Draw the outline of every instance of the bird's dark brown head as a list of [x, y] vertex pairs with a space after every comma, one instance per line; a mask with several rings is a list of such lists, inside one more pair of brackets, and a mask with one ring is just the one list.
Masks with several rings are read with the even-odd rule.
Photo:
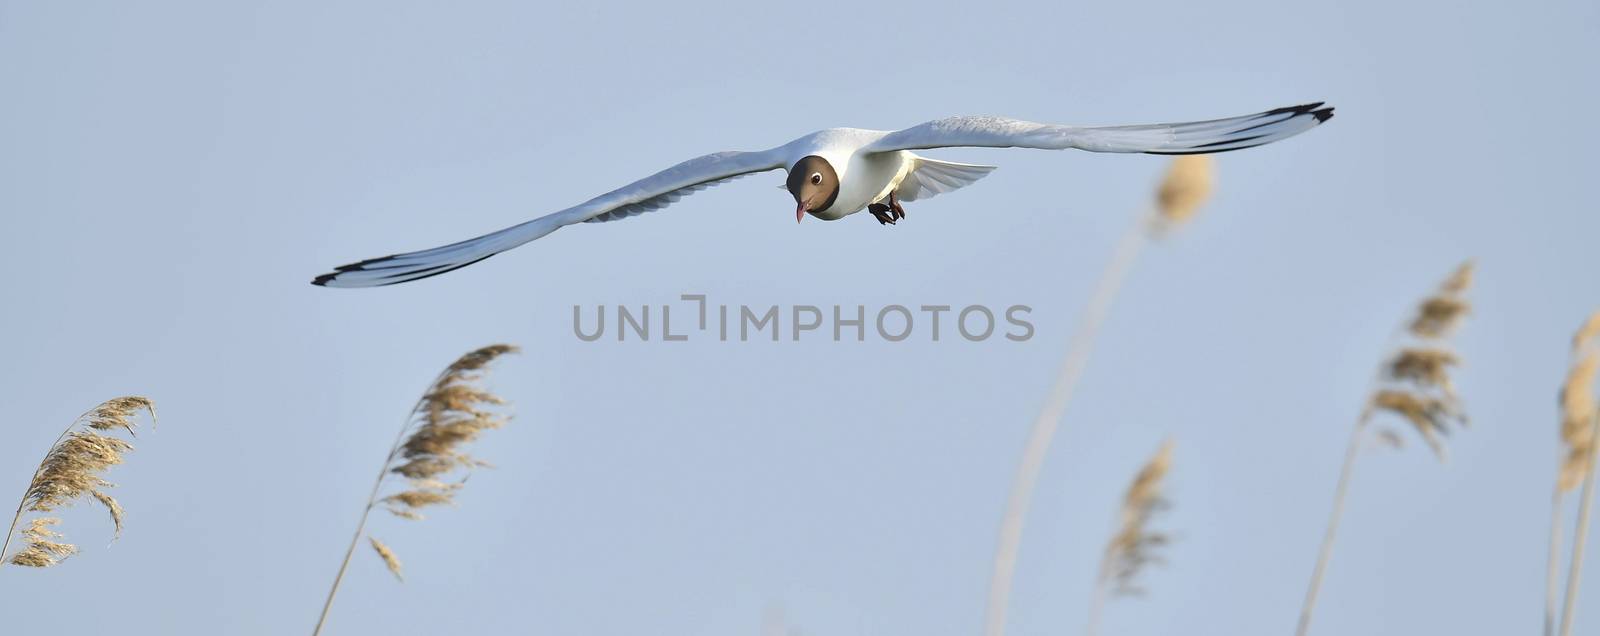
[[787, 189], [794, 197], [797, 204], [796, 214], [798, 223], [809, 212], [826, 210], [833, 204], [839, 193], [840, 185], [837, 174], [829, 162], [817, 155], [810, 155], [801, 159], [789, 170], [786, 185]]

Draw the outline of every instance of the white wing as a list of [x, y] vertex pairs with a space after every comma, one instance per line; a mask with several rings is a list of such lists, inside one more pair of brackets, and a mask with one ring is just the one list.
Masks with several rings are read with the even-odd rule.
[[910, 172], [900, 183], [895, 192], [899, 200], [910, 202], [925, 199], [972, 184], [997, 168], [992, 166], [941, 161], [914, 155], [914, 163]]
[[1334, 109], [1317, 102], [1238, 117], [1185, 123], [1092, 127], [1045, 124], [997, 117], [977, 116], [955, 117], [932, 121], [886, 135], [866, 148], [867, 152], [878, 152], [962, 146], [973, 147], [1018, 147], [1044, 149], [1079, 149], [1098, 152], [1169, 154], [1204, 154], [1249, 148], [1286, 138], [1308, 130], [1332, 117]]
[[726, 152], [707, 155], [689, 160], [579, 205], [483, 236], [431, 249], [370, 259], [342, 266], [313, 280], [314, 285], [334, 287], [372, 287], [411, 281], [441, 274], [469, 265], [546, 235], [562, 227], [579, 222], [601, 222], [621, 219], [662, 208], [692, 193], [716, 184], [750, 174], [784, 167], [781, 154], [774, 150], [758, 152]]

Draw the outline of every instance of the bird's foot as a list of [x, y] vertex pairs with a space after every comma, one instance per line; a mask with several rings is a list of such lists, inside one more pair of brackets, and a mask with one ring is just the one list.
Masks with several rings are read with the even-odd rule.
[[[882, 225], [894, 225], [896, 222], [896, 218], [890, 206], [882, 203], [871, 203], [867, 208], [878, 221]], [[903, 217], [903, 213], [899, 216]]]
[[892, 190], [887, 199], [887, 203], [875, 203], [869, 204], [868, 209], [882, 225], [892, 225], [906, 217], [906, 212]]
[[891, 191], [888, 198], [890, 211], [891, 211], [896, 219], [903, 219], [906, 217], [906, 213], [893, 191]]

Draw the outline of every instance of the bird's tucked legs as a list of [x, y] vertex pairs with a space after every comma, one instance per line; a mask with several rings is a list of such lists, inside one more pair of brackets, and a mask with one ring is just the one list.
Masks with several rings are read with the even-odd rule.
[[881, 225], [888, 225], [895, 224], [895, 220], [888, 205], [880, 203], [873, 203], [868, 205], [868, 209]]
[[869, 204], [868, 209], [880, 223], [880, 225], [891, 225], [896, 224], [897, 220], [904, 219], [906, 215], [905, 211], [899, 202], [894, 191], [891, 191], [887, 199], [888, 203], [875, 203]]

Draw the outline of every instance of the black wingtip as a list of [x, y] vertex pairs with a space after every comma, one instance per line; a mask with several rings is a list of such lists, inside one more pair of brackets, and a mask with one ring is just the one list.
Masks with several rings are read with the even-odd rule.
[[310, 284], [321, 287], [326, 287], [328, 283], [334, 281], [342, 274], [355, 271], [364, 271], [372, 269], [382, 269], [381, 263], [392, 259], [397, 255], [391, 255], [368, 259], [335, 267], [333, 272], [320, 275], [312, 280]]
[[1302, 114], [1312, 112], [1323, 107], [1326, 103], [1322, 101], [1308, 103], [1292, 106], [1276, 108], [1262, 113], [1259, 115], [1266, 116], [1289, 113], [1298, 114]]
[[1280, 115], [1287, 112], [1295, 113], [1310, 112], [1321, 108], [1324, 102], [1310, 102], [1310, 104], [1286, 105], [1280, 109], [1268, 110], [1261, 115]]
[[1333, 117], [1334, 107], [1326, 105], [1325, 101], [1318, 101], [1299, 105], [1279, 108], [1264, 112], [1261, 116], [1269, 116], [1289, 113], [1295, 115], [1309, 114], [1315, 118], [1319, 125]]
[[[424, 268], [410, 268], [383, 276], [354, 286], [362, 287], [371, 287], [386, 286], [428, 278], [453, 271], [484, 260], [495, 254], [489, 254], [463, 263], [438, 265]], [[334, 272], [318, 276], [311, 281], [312, 286], [326, 287], [343, 275], [355, 272], [370, 272], [405, 267], [400, 265], [381, 265], [394, 257], [390, 256], [372, 259], [337, 267]]]
[[1274, 140], [1257, 141], [1278, 133], [1247, 135], [1245, 133], [1277, 125], [1309, 115], [1314, 119], [1313, 127], [1333, 118], [1334, 107], [1325, 105], [1325, 102], [1319, 101], [1293, 106], [1277, 108], [1254, 115], [1237, 118], [1247, 125], [1227, 132], [1225, 138], [1215, 141], [1174, 150], [1157, 150], [1145, 151], [1145, 154], [1174, 156], [1178, 155], [1211, 154], [1252, 148]]

